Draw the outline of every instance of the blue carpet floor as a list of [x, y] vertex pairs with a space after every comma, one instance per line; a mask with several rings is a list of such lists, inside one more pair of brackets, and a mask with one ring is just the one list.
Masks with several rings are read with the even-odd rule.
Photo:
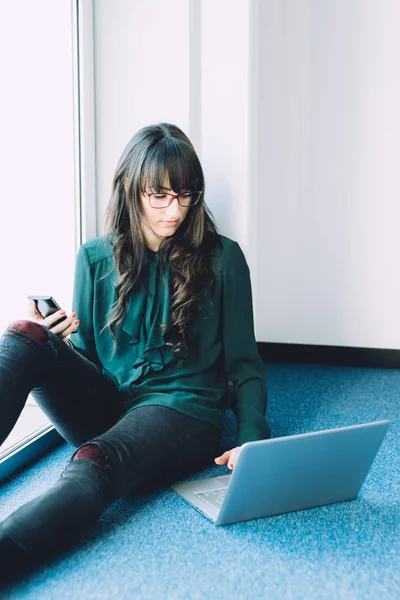
[[[76, 549], [56, 559], [23, 581], [0, 591], [0, 598], [49, 600], [60, 599], [183, 599], [241, 599], [371, 599], [388, 600], [400, 598], [400, 447], [400, 371], [307, 365], [269, 364], [269, 400], [268, 415], [274, 437], [385, 419], [391, 420], [391, 426], [357, 500], [304, 511], [217, 528], [168, 489], [148, 493], [136, 499], [121, 499], [102, 518], [96, 531]], [[0, 488], [0, 520], [20, 505], [50, 487], [65, 467], [72, 450], [71, 446], [63, 445]], [[223, 443], [229, 446], [235, 443], [235, 420], [229, 411], [225, 421]], [[213, 466], [200, 474], [208, 476], [229, 473], [227, 468]]]

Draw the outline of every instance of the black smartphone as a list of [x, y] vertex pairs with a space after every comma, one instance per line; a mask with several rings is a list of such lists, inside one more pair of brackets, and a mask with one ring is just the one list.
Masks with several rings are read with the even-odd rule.
[[[30, 300], [34, 300], [36, 304], [36, 308], [43, 318], [45, 318], [53, 314], [62, 308], [58, 304], [53, 297], [49, 296], [39, 296], [29, 295], [28, 298]], [[61, 322], [68, 317], [65, 315], [55, 322], [52, 326], [53, 327]]]

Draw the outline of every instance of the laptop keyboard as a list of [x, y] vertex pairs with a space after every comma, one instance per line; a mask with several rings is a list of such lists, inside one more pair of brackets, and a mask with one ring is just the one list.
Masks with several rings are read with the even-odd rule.
[[195, 496], [199, 498], [213, 508], [220, 509], [226, 493], [227, 487], [219, 489], [196, 493]]

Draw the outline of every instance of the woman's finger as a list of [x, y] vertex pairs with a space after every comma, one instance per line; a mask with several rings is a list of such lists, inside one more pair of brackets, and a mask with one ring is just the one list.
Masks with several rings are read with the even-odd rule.
[[[77, 313], [73, 313], [71, 315], [55, 326], [51, 326], [50, 324], [46, 326], [55, 334], [63, 338], [67, 336], [71, 333], [76, 330], [80, 320], [76, 319]], [[58, 321], [57, 317], [54, 321]]]
[[228, 468], [233, 469], [236, 465], [239, 455], [241, 451], [241, 447], [239, 446], [237, 447], [235, 447], [231, 452], [230, 458], [228, 464]]
[[[44, 325], [50, 329], [55, 333], [57, 333], [56, 328], [57, 330], [58, 326], [54, 327], [53, 328], [54, 323], [55, 323], [66, 314], [64, 310], [61, 309], [48, 316], [44, 319], [43, 324]], [[64, 329], [65, 325], [61, 328], [61, 332]], [[67, 319], [64, 319], [63, 323]]]
[[218, 464], [222, 465], [227, 463], [230, 457], [231, 451], [229, 450], [227, 451], [226, 451], [220, 456], [214, 459], [217, 465]]
[[215, 463], [221, 465], [228, 463], [228, 467], [229, 469], [233, 469], [236, 465], [241, 449], [240, 445], [228, 451], [224, 452], [221, 456], [214, 459]]
[[64, 341], [68, 338], [69, 335], [77, 330], [79, 325], [79, 320], [74, 320], [70, 325], [70, 326], [65, 329], [60, 333], [58, 334], [60, 338]]
[[30, 300], [29, 302], [30, 306], [29, 317], [37, 321], [42, 321], [44, 320], [42, 316], [38, 310], [37, 311], [37, 306], [35, 301], [34, 300]]

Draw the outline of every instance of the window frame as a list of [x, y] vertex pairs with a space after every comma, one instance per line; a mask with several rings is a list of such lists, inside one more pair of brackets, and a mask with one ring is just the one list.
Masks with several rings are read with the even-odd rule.
[[[75, 233], [75, 246], [76, 252], [81, 244], [97, 235], [96, 184], [95, 161], [95, 110], [94, 47], [94, 0], [71, 0], [72, 21], [73, 99], [74, 143]], [[63, 439], [52, 424], [47, 424], [0, 453], [0, 482], [4, 481], [29, 463], [34, 461], [51, 448], [62, 443]]]

